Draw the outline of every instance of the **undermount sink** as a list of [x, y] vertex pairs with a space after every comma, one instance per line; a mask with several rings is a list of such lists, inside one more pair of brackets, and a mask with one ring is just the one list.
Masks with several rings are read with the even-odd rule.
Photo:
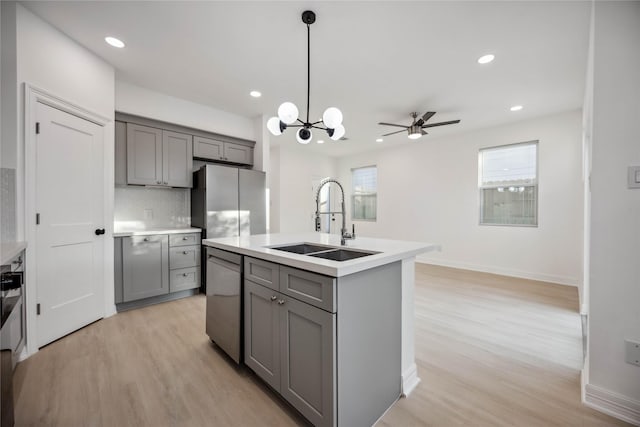
[[332, 260], [337, 261], [346, 261], [375, 254], [376, 252], [366, 252], [350, 250], [341, 249], [332, 250], [310, 254], [310, 256]]
[[334, 247], [328, 246], [323, 246], [305, 243], [300, 244], [271, 247], [271, 249], [275, 249], [288, 252], [299, 254], [308, 254], [335, 249]]
[[270, 247], [270, 249], [274, 249], [292, 253], [306, 255], [336, 261], [346, 261], [350, 260], [375, 254], [379, 252], [371, 252], [356, 250], [343, 249], [339, 247], [318, 245], [307, 243], [301, 243], [299, 244], [289, 245]]

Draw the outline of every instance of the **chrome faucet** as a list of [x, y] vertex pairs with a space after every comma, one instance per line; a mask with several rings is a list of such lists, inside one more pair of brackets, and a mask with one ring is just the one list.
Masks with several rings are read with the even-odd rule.
[[[315, 224], [315, 231], [321, 231], [321, 226], [320, 215], [325, 214], [342, 214], [341, 243], [342, 246], [346, 245], [346, 240], [351, 239], [355, 239], [355, 227], [352, 223], [352, 232], [348, 234], [346, 227], [346, 216], [345, 205], [344, 190], [341, 184], [336, 180], [332, 178], [326, 178], [319, 184], [316, 194], [316, 201]], [[333, 182], [339, 186], [341, 193], [341, 212], [320, 212], [320, 193], [322, 188], [327, 184], [331, 183]]]

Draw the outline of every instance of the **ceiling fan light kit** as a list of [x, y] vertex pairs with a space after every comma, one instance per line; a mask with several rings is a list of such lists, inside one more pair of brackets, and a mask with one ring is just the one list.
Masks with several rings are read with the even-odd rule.
[[285, 102], [280, 105], [278, 109], [278, 116], [270, 118], [267, 122], [267, 129], [275, 136], [281, 135], [288, 127], [298, 127], [296, 134], [297, 141], [302, 144], [306, 144], [310, 142], [313, 134], [311, 129], [317, 129], [326, 131], [330, 139], [335, 141], [340, 139], [345, 135], [346, 131], [342, 124], [343, 118], [342, 112], [337, 107], [329, 107], [324, 112], [321, 120], [314, 122], [310, 122], [309, 117], [310, 81], [310, 25], [314, 23], [316, 19], [316, 14], [312, 11], [306, 11], [302, 13], [302, 21], [307, 25], [307, 48], [308, 52], [307, 69], [307, 98], [306, 121], [302, 121], [299, 117], [299, 111], [296, 105], [291, 102]]
[[436, 114], [435, 112], [426, 112], [419, 120], [417, 112], [413, 112], [409, 115], [414, 119], [411, 125], [404, 125], [381, 122], [378, 123], [379, 125], [401, 127], [405, 129], [381, 135], [383, 136], [387, 136], [406, 131], [409, 139], [415, 140], [419, 139], [423, 135], [427, 135], [427, 132], [423, 130], [426, 128], [446, 125], [459, 123], [461, 120], [456, 120], [436, 123], [426, 124], [426, 123], [432, 116]]

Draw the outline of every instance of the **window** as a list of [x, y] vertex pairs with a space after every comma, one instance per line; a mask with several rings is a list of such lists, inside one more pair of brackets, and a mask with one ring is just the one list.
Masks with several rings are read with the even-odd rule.
[[500, 225], [537, 226], [538, 221], [537, 216], [537, 149], [538, 141], [529, 142], [491, 148], [481, 149], [479, 155], [480, 225]]
[[352, 169], [352, 220], [363, 220], [376, 221], [377, 199], [377, 167], [374, 166]]

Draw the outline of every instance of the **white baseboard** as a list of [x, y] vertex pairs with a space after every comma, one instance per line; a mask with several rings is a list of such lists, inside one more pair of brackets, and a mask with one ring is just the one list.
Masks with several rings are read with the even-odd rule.
[[577, 278], [573, 277], [530, 272], [505, 268], [501, 267], [467, 263], [449, 260], [435, 259], [425, 255], [416, 257], [417, 262], [425, 264], [431, 264], [441, 266], [475, 271], [527, 279], [541, 281], [570, 286], [578, 287], [579, 282]]
[[584, 404], [594, 409], [612, 416], [635, 425], [640, 426], [640, 401], [635, 400], [600, 387], [590, 384], [586, 384], [585, 389], [585, 395]]
[[414, 362], [402, 375], [402, 396], [407, 397], [415, 388], [420, 382], [420, 378], [418, 376], [417, 367]]

